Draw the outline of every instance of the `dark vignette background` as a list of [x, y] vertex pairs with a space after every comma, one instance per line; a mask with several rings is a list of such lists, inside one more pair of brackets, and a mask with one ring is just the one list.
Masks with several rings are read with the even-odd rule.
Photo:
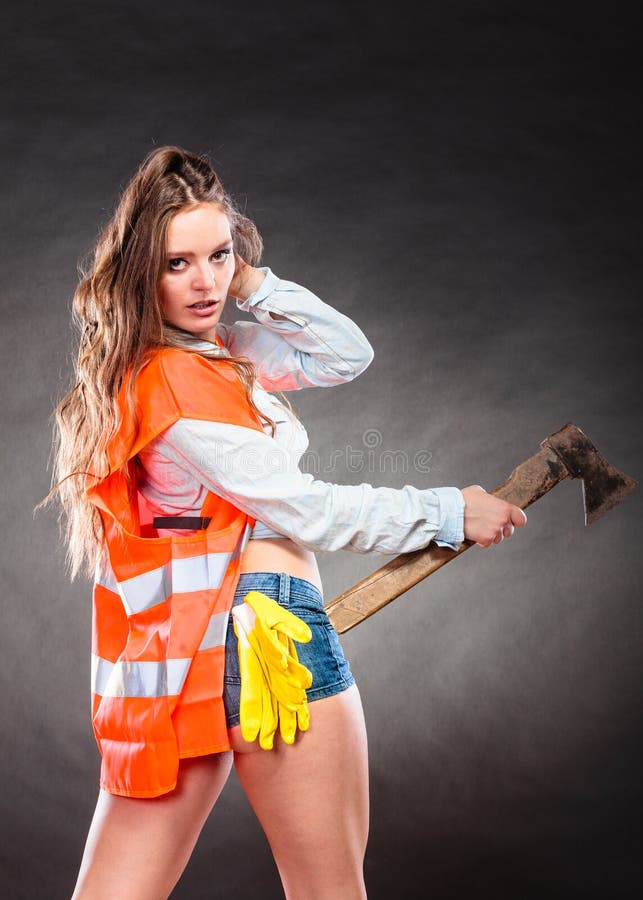
[[[135, 164], [154, 146], [173, 142], [211, 155], [230, 191], [256, 220], [266, 241], [265, 261], [281, 276], [304, 283], [359, 322], [375, 348], [375, 362], [354, 384], [289, 395], [311, 434], [311, 463], [327, 481], [428, 486], [478, 482], [491, 489], [548, 434], [572, 418], [621, 469], [641, 478], [640, 307], [640, 98], [635, 95], [638, 34], [619, 8], [505, 3], [341, 4], [159, 2], [43, 3], [12, 0], [3, 7], [2, 228], [3, 542], [2, 555], [2, 895], [13, 898], [65, 898], [71, 891], [96, 795], [98, 760], [89, 722], [89, 585], [67, 583], [53, 511], [32, 517], [32, 507], [48, 491], [49, 412], [70, 378], [69, 306], [79, 258], [87, 252]], [[531, 509], [528, 527], [497, 549], [473, 551], [346, 636], [343, 643], [361, 688], [370, 736], [372, 823], [366, 870], [370, 898], [630, 898], [640, 877], [640, 530], [641, 490], [589, 530], [582, 527], [580, 484], [564, 483]], [[282, 896], [267, 844], [233, 775], [173, 896], [182, 900]], [[328, 601], [384, 562], [385, 556], [319, 555]], [[389, 464], [383, 451], [406, 451], [411, 465]], [[412, 463], [415, 453], [431, 454], [428, 473]]]

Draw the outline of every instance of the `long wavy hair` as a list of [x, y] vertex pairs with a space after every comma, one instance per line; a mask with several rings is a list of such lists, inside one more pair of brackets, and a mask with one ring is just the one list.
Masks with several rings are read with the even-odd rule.
[[75, 369], [75, 384], [55, 408], [53, 487], [40, 506], [56, 495], [60, 503], [69, 569], [72, 579], [83, 569], [91, 575], [103, 546], [103, 529], [100, 516], [84, 495], [87, 472], [103, 477], [109, 474], [106, 447], [119, 425], [116, 415], [116, 397], [130, 368], [133, 375], [130, 386], [151, 352], [163, 346], [182, 347], [234, 367], [245, 388], [251, 408], [274, 429], [274, 422], [257, 408], [251, 397], [256, 374], [249, 360], [222, 355], [219, 346], [198, 340], [164, 321], [158, 292], [159, 280], [166, 264], [167, 230], [173, 215], [201, 203], [217, 203], [229, 219], [235, 254], [251, 265], [259, 264], [263, 243], [255, 225], [239, 211], [205, 156], [197, 156], [175, 146], [157, 148], [146, 157], [122, 193], [114, 213], [98, 238], [90, 264], [83, 270], [73, 298], [73, 321], [80, 331]]

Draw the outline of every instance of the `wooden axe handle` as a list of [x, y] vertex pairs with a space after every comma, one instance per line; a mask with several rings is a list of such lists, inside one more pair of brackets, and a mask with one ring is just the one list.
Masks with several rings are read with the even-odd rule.
[[[337, 633], [343, 633], [373, 614], [455, 557], [466, 551], [474, 543], [465, 540], [457, 551], [431, 543], [427, 548], [399, 555], [328, 604], [325, 609]], [[547, 445], [541, 450], [516, 467], [506, 481], [490, 493], [523, 509], [537, 500], [569, 474], [567, 469], [557, 454]]]

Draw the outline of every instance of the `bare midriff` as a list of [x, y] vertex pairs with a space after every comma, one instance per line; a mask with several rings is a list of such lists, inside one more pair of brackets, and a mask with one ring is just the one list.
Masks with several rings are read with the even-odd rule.
[[323, 595], [322, 583], [316, 558], [314, 552], [300, 546], [287, 538], [263, 538], [249, 540], [241, 559], [240, 569], [241, 573], [258, 572], [269, 572], [284, 573], [307, 580], [316, 586]]

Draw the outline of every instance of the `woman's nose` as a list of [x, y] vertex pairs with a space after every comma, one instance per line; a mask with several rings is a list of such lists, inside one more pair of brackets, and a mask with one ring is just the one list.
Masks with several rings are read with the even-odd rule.
[[193, 285], [195, 289], [206, 291], [212, 289], [215, 282], [214, 273], [209, 263], [205, 263], [197, 267], [195, 274], [195, 279]]

